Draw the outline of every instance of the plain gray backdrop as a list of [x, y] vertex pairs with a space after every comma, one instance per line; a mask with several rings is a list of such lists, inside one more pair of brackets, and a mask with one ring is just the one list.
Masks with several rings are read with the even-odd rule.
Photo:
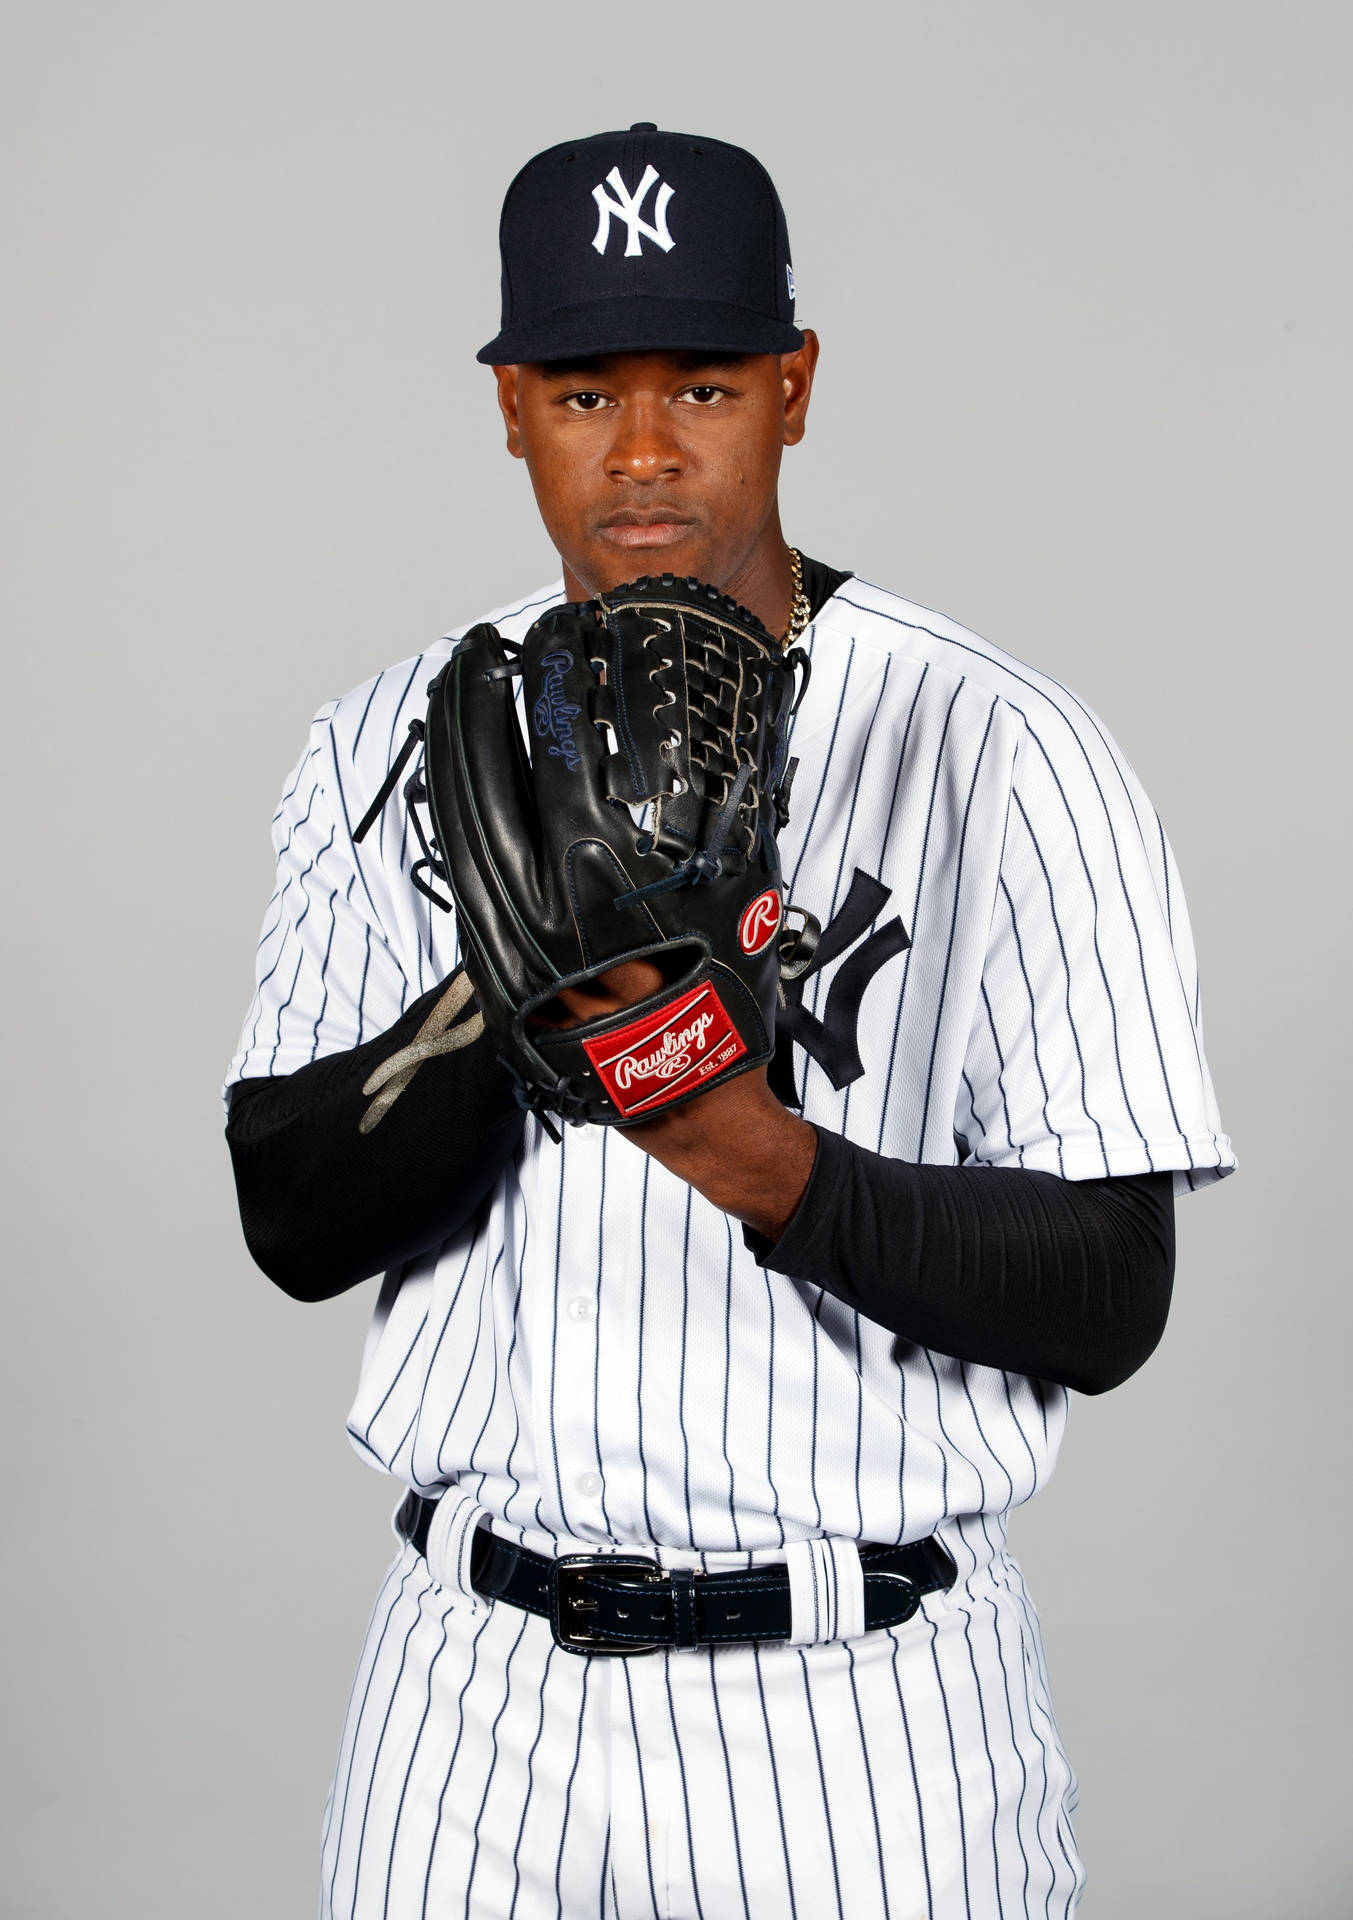
[[1012, 1530], [1043, 1613], [1063, 1734], [1081, 1774], [1087, 1920], [1329, 1920], [1350, 1910], [1347, 1420], [1348, 754], [1350, 15], [1344, 0], [722, 4], [476, 7], [375, 0], [11, 0], [5, 10], [4, 483], [6, 1130], [3, 1913], [29, 1920], [278, 1920], [314, 1910], [318, 1825], [353, 1664], [390, 1543], [393, 1491], [350, 1453], [342, 1430], [374, 1287], [315, 1308], [291, 1304], [252, 1269], [239, 1238], [216, 1093], [251, 991], [253, 947], [271, 883], [268, 820], [316, 705], [555, 569], [473, 352], [497, 327], [496, 215], [508, 178], [539, 147], [640, 118], [746, 143], [767, 162], [787, 203], [803, 318], [825, 345], [807, 441], [785, 463], [788, 537], [963, 621], [1074, 686], [1109, 722], [1163, 814], [1183, 869], [1202, 965], [1209, 1055], [1241, 1175], [1182, 1204], [1176, 1304], [1164, 1345], [1144, 1373], [1104, 1400], [1076, 1400], [1059, 1476]]

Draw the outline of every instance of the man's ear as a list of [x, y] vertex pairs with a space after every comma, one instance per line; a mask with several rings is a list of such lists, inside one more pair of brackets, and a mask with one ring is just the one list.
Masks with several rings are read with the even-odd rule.
[[518, 405], [518, 385], [519, 367], [515, 364], [492, 367], [497, 385], [498, 401], [505, 423], [507, 448], [512, 457], [524, 458], [520, 432]]
[[818, 336], [810, 329], [803, 329], [804, 345], [793, 352], [780, 356], [782, 388], [784, 400], [784, 445], [796, 445], [804, 437], [808, 407], [819, 350]]

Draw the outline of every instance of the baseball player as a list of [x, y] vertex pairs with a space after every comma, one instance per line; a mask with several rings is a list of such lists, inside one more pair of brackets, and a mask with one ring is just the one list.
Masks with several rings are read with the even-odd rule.
[[[249, 1249], [279, 1286], [315, 1301], [383, 1272], [348, 1432], [361, 1455], [401, 1484], [397, 1552], [375, 1603], [348, 1704], [323, 1830], [321, 1914], [348, 1916], [849, 1916], [849, 1920], [1069, 1915], [1084, 1879], [1072, 1829], [1077, 1787], [1053, 1719], [1038, 1620], [1006, 1540], [1007, 1515], [1052, 1473], [1072, 1390], [1103, 1392], [1137, 1369], [1161, 1337], [1172, 1283], [1174, 1198], [1232, 1169], [1202, 1050], [1196, 968], [1181, 887], [1159, 820], [1107, 731], [1074, 694], [957, 625], [787, 543], [776, 506], [781, 455], [804, 437], [818, 341], [798, 325], [784, 212], [764, 168], [737, 147], [639, 125], [541, 153], [511, 183], [501, 217], [503, 327], [487, 347], [511, 454], [524, 460], [562, 575], [491, 615], [500, 679], [519, 672], [540, 618], [648, 576], [673, 600], [715, 589], [806, 664], [787, 741], [795, 770], [777, 848], [785, 896], [821, 929], [779, 981], [772, 1052], [689, 1097], [609, 1124], [559, 1124], [492, 1025], [483, 933], [432, 903], [418, 820], [418, 725], [466, 627], [319, 709], [274, 821], [278, 877], [258, 952], [257, 989], [228, 1078], [228, 1133]], [[560, 990], [536, 1034], [628, 1017], [667, 989], [660, 967], [640, 957]], [[525, 712], [535, 757], [576, 751], [577, 710], [552, 681]], [[779, 913], [775, 888], [742, 939], [762, 945]], [[691, 1028], [633, 1057], [656, 1073]], [[489, 817], [502, 795], [472, 790], [464, 804]]]

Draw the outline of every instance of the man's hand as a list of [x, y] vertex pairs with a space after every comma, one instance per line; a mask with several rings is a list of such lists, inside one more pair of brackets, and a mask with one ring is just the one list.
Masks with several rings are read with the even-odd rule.
[[[624, 1135], [722, 1209], [773, 1241], [783, 1232], [804, 1194], [816, 1155], [817, 1137], [813, 1127], [787, 1111], [770, 1091], [765, 1068], [758, 1068], [720, 1083], [705, 1094], [624, 1129]], [[536, 1017], [543, 1025], [563, 1027], [620, 1011], [657, 991], [663, 985], [660, 970], [649, 962], [631, 961], [606, 971], [584, 988], [567, 989]]]
[[724, 1211], [738, 1218], [773, 1242], [784, 1231], [804, 1195], [817, 1153], [817, 1134], [812, 1126], [786, 1110], [770, 1091], [764, 1066], [732, 1078], [685, 1104], [625, 1130], [626, 1136]]
[[561, 1030], [587, 1021], [616, 1013], [658, 991], [664, 985], [660, 968], [650, 962], [640, 960], [623, 962], [599, 975], [585, 986], [566, 989], [532, 1015], [531, 1024]]

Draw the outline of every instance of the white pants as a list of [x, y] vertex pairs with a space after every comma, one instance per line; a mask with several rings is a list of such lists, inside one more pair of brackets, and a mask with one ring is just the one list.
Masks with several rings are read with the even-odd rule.
[[376, 1602], [351, 1696], [324, 1826], [321, 1920], [725, 1920], [1028, 1920], [1061, 1920], [1073, 1912], [1084, 1880], [1071, 1829], [1076, 1784], [1052, 1719], [1037, 1621], [1016, 1564], [1004, 1551], [899, 1627], [818, 1645], [701, 1649], [625, 1658], [581, 1657], [556, 1648], [546, 1620], [441, 1585], [409, 1545], [397, 1555]]

